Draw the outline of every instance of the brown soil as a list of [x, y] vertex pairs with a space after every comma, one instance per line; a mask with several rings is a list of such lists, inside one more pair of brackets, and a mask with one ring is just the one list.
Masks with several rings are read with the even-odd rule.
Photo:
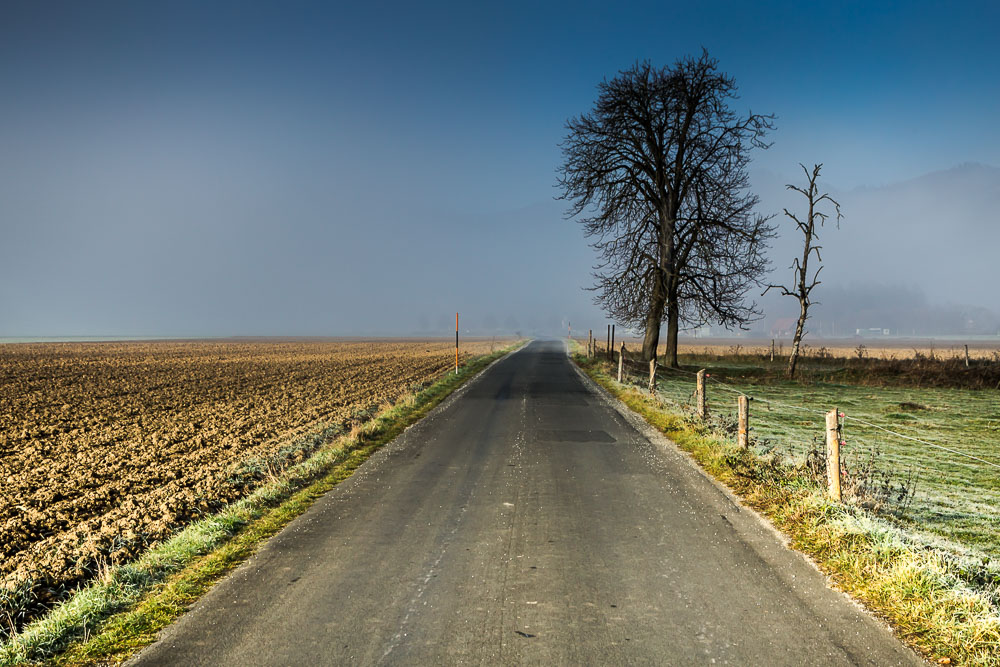
[[[440, 375], [453, 361], [453, 343], [441, 339], [398, 341], [288, 341], [29, 344], [0, 345], [0, 589], [12, 590], [30, 580], [31, 596], [56, 599], [104, 565], [129, 559], [186, 523], [248, 493], [261, 480], [248, 472], [250, 462], [264, 461], [302, 434], [330, 423], [348, 428], [353, 419]], [[463, 355], [489, 351], [490, 340], [463, 344]]]

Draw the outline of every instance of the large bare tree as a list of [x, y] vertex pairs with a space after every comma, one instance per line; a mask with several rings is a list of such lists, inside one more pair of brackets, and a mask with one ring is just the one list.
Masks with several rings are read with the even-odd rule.
[[747, 289], [756, 281], [766, 263], [760, 251], [770, 230], [765, 219], [752, 214], [758, 198], [748, 191], [746, 171], [751, 147], [767, 147], [763, 139], [774, 117], [756, 114], [738, 115], [728, 107], [736, 97], [735, 80], [718, 71], [717, 61], [703, 51], [700, 57], [682, 57], [672, 67], [656, 68], [648, 62], [639, 63], [600, 84], [594, 110], [568, 121], [559, 180], [563, 199], [570, 201], [569, 215], [578, 217], [602, 259], [595, 272], [597, 300], [616, 321], [644, 330], [643, 358], [655, 358], [663, 321], [667, 323], [667, 364], [677, 366], [677, 337], [680, 323], [709, 318], [726, 325], [743, 324], [756, 310], [742, 303]]
[[817, 225], [822, 227], [830, 215], [820, 210], [820, 205], [824, 202], [829, 202], [834, 207], [837, 225], [842, 218], [840, 206], [829, 194], [820, 192], [817, 183], [823, 164], [815, 164], [811, 172], [804, 165], [800, 165], [806, 177], [806, 187], [801, 187], [791, 184], [786, 185], [787, 189], [800, 193], [806, 198], [808, 206], [805, 218], [801, 219], [786, 208], [783, 213], [793, 221], [803, 236], [803, 250], [801, 258], [796, 257], [791, 267], [794, 274], [794, 281], [791, 287], [769, 284], [764, 293], [771, 289], [780, 290], [783, 295], [795, 297], [798, 301], [800, 310], [793, 339], [792, 347], [786, 373], [789, 380], [794, 378], [802, 340], [810, 306], [814, 303], [811, 296], [813, 289], [820, 284], [818, 276], [823, 267], [817, 267], [810, 281], [808, 264], [813, 254], [817, 263], [822, 262]]

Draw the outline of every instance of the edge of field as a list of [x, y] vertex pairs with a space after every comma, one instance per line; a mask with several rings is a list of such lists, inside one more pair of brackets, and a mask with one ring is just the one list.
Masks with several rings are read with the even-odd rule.
[[178, 618], [219, 580], [252, 555], [261, 544], [310, 507], [316, 500], [346, 479], [379, 448], [388, 443], [488, 367], [526, 344], [521, 341], [496, 352], [470, 360], [457, 374], [449, 372], [416, 394], [403, 395], [397, 402], [345, 436], [341, 436], [283, 474], [217, 514], [195, 522], [133, 562], [111, 568], [102, 576], [0, 646], [0, 667], [34, 662], [67, 665], [121, 662], [156, 640], [158, 632]]
[[1000, 666], [1000, 622], [995, 605], [1000, 592], [971, 580], [958, 562], [910, 539], [905, 531], [855, 505], [831, 502], [810, 480], [770, 458], [737, 448], [731, 438], [672, 410], [639, 388], [616, 382], [609, 365], [572, 352], [576, 342], [571, 342], [571, 359], [596, 384], [687, 453], [706, 472], [760, 514], [789, 539], [789, 546], [809, 556], [836, 588], [850, 595], [893, 627], [897, 636], [923, 655], [940, 663]]

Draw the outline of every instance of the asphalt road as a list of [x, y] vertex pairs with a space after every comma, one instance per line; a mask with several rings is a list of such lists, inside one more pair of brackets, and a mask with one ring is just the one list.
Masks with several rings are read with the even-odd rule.
[[846, 597], [828, 588], [824, 577], [748, 510], [739, 505], [670, 444], [627, 417], [573, 368], [560, 341], [537, 341], [498, 363], [373, 457], [352, 476], [261, 548], [256, 556], [223, 581], [134, 661], [140, 665], [373, 664], [562, 664], [915, 665], [924, 663]]

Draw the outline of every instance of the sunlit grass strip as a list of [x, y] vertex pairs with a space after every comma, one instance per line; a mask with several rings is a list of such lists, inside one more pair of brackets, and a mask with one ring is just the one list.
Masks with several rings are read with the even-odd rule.
[[406, 427], [420, 419], [464, 383], [495, 360], [515, 349], [517, 345], [471, 361], [457, 373], [450, 372], [424, 390], [401, 397], [396, 404], [286, 471], [280, 478], [259, 488], [249, 496], [226, 507], [222, 512], [194, 523], [131, 563], [110, 568], [105, 575], [0, 646], [0, 667], [33, 662], [54, 662], [61, 665], [123, 660], [155, 639], [157, 633], [180, 615], [220, 577], [251, 555], [263, 540], [275, 534], [290, 521], [304, 512], [312, 503], [347, 477], [380, 447], [396, 438]]
[[954, 664], [1000, 666], [1000, 593], [994, 583], [977, 586], [959, 561], [914, 540], [901, 529], [855, 506], [829, 502], [809, 479], [773, 456], [759, 456], [748, 450], [738, 450], [733, 442], [685, 418], [637, 387], [617, 383], [610, 375], [610, 365], [576, 356], [575, 360], [593, 379], [690, 454], [709, 473], [735, 491], [750, 506], [760, 512], [790, 538], [793, 547], [811, 556], [836, 585], [888, 620], [904, 640], [935, 659], [947, 658]]

